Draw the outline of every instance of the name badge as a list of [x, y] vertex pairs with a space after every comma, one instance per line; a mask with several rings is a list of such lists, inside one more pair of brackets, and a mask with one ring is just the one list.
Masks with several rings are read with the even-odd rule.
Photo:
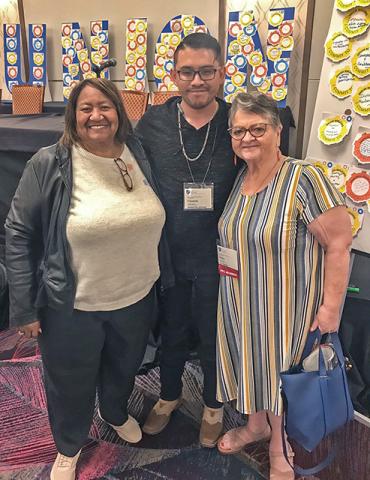
[[237, 251], [233, 249], [228, 248], [217, 245], [218, 263], [218, 271], [221, 276], [229, 276], [235, 278], [239, 278], [238, 265], [238, 258]]
[[183, 203], [185, 211], [214, 211], [214, 183], [183, 183]]

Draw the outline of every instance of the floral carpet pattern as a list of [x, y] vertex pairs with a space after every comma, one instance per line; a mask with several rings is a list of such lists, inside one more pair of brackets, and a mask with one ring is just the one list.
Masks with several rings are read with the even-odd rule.
[[[200, 447], [198, 441], [199, 426], [202, 412], [201, 394], [202, 376], [197, 363], [188, 363], [184, 375], [183, 405], [174, 415], [165, 431], [154, 437], [145, 436], [141, 442], [133, 446], [122, 441], [110, 427], [95, 414], [88, 441], [80, 457], [77, 472], [77, 480], [117, 480], [121, 479], [130, 480], [223, 480], [264, 480], [266, 451], [253, 451], [253, 466], [241, 457], [219, 455], [216, 449], [205, 449]], [[47, 418], [46, 401], [42, 378], [42, 365], [36, 342], [21, 337], [11, 329], [0, 333], [0, 480], [49, 480], [50, 469], [56, 454]], [[159, 394], [159, 368], [154, 368], [145, 375], [137, 376], [136, 385], [129, 404], [129, 412], [142, 423]], [[228, 429], [243, 422], [242, 418], [230, 407], [225, 408], [225, 428]]]

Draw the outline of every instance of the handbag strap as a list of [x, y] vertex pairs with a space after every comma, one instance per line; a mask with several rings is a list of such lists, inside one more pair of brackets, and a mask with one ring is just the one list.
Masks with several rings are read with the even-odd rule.
[[314, 332], [309, 332], [301, 358], [301, 362], [311, 353], [314, 347], [315, 343], [320, 344], [321, 342], [321, 338], [322, 336], [320, 330], [317, 328]]
[[327, 341], [328, 341], [332, 344], [337, 355], [338, 360], [341, 366], [344, 366], [345, 363], [344, 356], [338, 332], [335, 332], [328, 334]]
[[[331, 340], [338, 359], [338, 364], [341, 371], [342, 376], [344, 385], [347, 382], [346, 377], [346, 369], [345, 360], [341, 344], [338, 333], [336, 332], [331, 334]], [[353, 408], [348, 387], [344, 389], [346, 401], [347, 409], [347, 423], [353, 416]]]
[[339, 361], [341, 365], [344, 364], [344, 357], [339, 337], [338, 332], [333, 332], [326, 334], [322, 335], [318, 327], [315, 331], [309, 333], [307, 337], [306, 343], [301, 357], [301, 363], [312, 351], [315, 345], [315, 344], [330, 343], [332, 344], [337, 355]]
[[283, 453], [286, 460], [295, 473], [301, 476], [312, 476], [318, 473], [324, 469], [332, 462], [336, 455], [336, 448], [332, 448], [329, 452], [326, 458], [324, 459], [316, 465], [312, 467], [308, 468], [304, 468], [290, 462], [288, 455], [288, 451], [286, 437], [285, 432], [286, 414], [284, 411], [281, 431], [282, 437]]

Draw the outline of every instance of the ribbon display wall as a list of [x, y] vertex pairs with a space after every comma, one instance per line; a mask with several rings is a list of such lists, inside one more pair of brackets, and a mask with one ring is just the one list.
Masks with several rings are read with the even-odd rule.
[[[370, 210], [370, 127], [369, 123], [370, 107], [370, 48], [369, 37], [370, 15], [370, 1], [350, 0], [335, 0], [332, 23], [325, 45], [324, 66], [330, 74], [321, 76], [328, 79], [328, 89], [331, 95], [327, 103], [331, 105], [333, 112], [324, 113], [317, 130], [318, 140], [326, 146], [322, 153], [326, 161], [316, 160], [315, 164], [325, 173], [332, 182], [346, 197], [347, 209], [351, 219], [353, 236], [361, 235], [360, 229], [365, 225], [365, 231], [369, 228], [368, 217]], [[341, 143], [343, 148], [339, 151], [335, 146]], [[351, 153], [348, 152], [349, 143], [352, 143]], [[344, 113], [335, 113], [334, 108]], [[358, 244], [354, 243], [356, 249]]]
[[368, 31], [370, 24], [370, 1], [364, 1], [354, 0], [352, 1], [336, 0], [335, 6], [341, 12], [341, 28], [329, 34], [325, 44], [325, 51], [327, 59], [331, 61], [333, 66], [330, 75], [330, 85], [329, 89], [331, 94], [339, 99], [350, 97], [353, 110], [358, 114], [365, 117], [370, 115], [370, 83], [368, 79], [370, 75], [370, 45], [368, 39]]

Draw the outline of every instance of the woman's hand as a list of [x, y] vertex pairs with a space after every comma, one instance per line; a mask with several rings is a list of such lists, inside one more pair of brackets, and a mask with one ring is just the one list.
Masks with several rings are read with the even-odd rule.
[[42, 331], [40, 325], [40, 321], [35, 321], [35, 322], [19, 327], [18, 332], [20, 335], [24, 335], [27, 338], [37, 338], [40, 333], [41, 335]]
[[322, 334], [332, 332], [338, 331], [339, 327], [339, 313], [337, 308], [333, 309], [329, 308], [325, 305], [321, 305], [319, 309], [312, 325], [309, 331], [313, 331], [319, 328]]

